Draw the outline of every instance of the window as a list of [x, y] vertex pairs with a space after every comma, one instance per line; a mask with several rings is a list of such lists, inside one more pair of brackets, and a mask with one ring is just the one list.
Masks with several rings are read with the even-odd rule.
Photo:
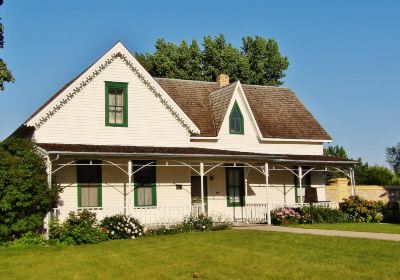
[[227, 206], [244, 206], [244, 179], [243, 168], [237, 167], [226, 167], [226, 175], [227, 197]]
[[[301, 202], [300, 197], [301, 195], [303, 198], [303, 202], [306, 202], [306, 198], [307, 190], [308, 189], [311, 187], [311, 172], [308, 172], [302, 179], [302, 193], [300, 193], [300, 189], [298, 177], [296, 176], [294, 176], [295, 193], [295, 203], [299, 203]], [[309, 167], [302, 167], [302, 174], [304, 175], [309, 169]], [[297, 170], [297, 174], [298, 174], [298, 170]], [[295, 166], [295, 169], [298, 169], [296, 168]]]
[[77, 164], [77, 172], [78, 194], [78, 207], [102, 207], [102, 177], [101, 160], [80, 160], [76, 162]]
[[244, 125], [243, 116], [238, 105], [236, 101], [235, 102], [233, 106], [229, 118], [229, 128], [230, 134], [244, 134]]
[[[133, 175], [134, 187], [134, 202], [135, 206], [157, 206], [156, 187], [156, 167], [154, 162], [152, 163], [148, 161], [133, 161], [133, 170], [138, 172]], [[146, 166], [144, 165], [149, 164]]]
[[126, 127], [128, 124], [127, 89], [127, 83], [115, 82], [106, 82], [105, 85], [105, 94], [106, 92], [105, 101], [106, 106], [105, 110], [105, 114], [106, 126], [117, 126]]

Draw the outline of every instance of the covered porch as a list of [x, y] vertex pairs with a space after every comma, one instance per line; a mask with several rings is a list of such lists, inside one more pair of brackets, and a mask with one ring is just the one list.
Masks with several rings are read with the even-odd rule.
[[271, 223], [270, 211], [275, 208], [286, 206], [301, 206], [311, 203], [322, 205], [326, 207], [337, 207], [337, 203], [331, 203], [325, 199], [325, 180], [327, 172], [338, 172], [349, 178], [355, 195], [353, 166], [354, 162], [332, 157], [303, 155], [273, 155], [198, 148], [137, 147], [131, 146], [106, 146], [51, 144], [39, 144], [40, 150], [46, 158], [50, 184], [53, 179], [62, 187], [63, 191], [60, 196], [60, 206], [51, 214], [62, 220], [72, 211], [88, 209], [96, 213], [99, 220], [107, 216], [118, 214], [128, 214], [138, 219], [144, 224], [152, 225], [159, 224], [174, 224], [189, 216], [208, 215], [216, 219], [220, 219], [244, 222], [264, 222]]

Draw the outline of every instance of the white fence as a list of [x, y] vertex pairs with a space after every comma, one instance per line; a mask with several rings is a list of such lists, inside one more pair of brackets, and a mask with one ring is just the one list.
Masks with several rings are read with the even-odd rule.
[[194, 205], [196, 206], [182, 207], [152, 207], [118, 208], [93, 208], [93, 207], [74, 209], [54, 208], [51, 214], [51, 217], [62, 221], [67, 218], [70, 212], [75, 212], [80, 211], [86, 209], [96, 214], [96, 217], [98, 221], [102, 220], [105, 217], [114, 215], [119, 214], [124, 214], [132, 216], [140, 221], [141, 224], [150, 225], [166, 225], [175, 224], [180, 222], [184, 220], [184, 218], [191, 216], [198, 217], [202, 212], [201, 206]]

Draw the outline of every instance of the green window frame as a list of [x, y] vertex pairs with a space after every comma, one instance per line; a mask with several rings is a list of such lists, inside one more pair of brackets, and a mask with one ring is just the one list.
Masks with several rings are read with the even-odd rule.
[[[299, 181], [298, 177], [294, 175], [294, 179], [295, 195], [295, 203], [300, 203], [300, 190]], [[311, 172], [309, 172], [303, 177], [302, 182], [302, 187], [305, 191], [305, 188], [310, 187], [311, 187]], [[303, 174], [309, 170], [311, 168], [306, 166], [304, 167], [302, 167], [302, 172]], [[297, 169], [297, 175], [298, 173], [298, 168], [296, 167], [293, 169]], [[304, 203], [304, 198], [303, 201]]]
[[[83, 207], [88, 208], [92, 207], [95, 208], [102, 208], [102, 171], [101, 160], [76, 160], [77, 166], [76, 170], [77, 178], [77, 199], [78, 209]], [[88, 188], [90, 193], [90, 188], [95, 189], [96, 193], [96, 203], [92, 205], [85, 205], [84, 200], [85, 193], [84, 195], [85, 188]], [[90, 201], [90, 197], [88, 200]]]
[[[235, 207], [237, 206], [242, 207], [245, 205], [245, 200], [244, 193], [245, 195], [244, 176], [244, 171], [243, 167], [225, 167], [226, 187], [227, 207]], [[240, 201], [233, 201], [238, 199]], [[231, 198], [234, 197], [234, 199]]]
[[112, 82], [106, 81], [105, 84], [105, 126], [124, 127], [128, 127], [128, 83], [120, 82]]
[[157, 206], [157, 195], [156, 172], [156, 162], [152, 161], [145, 161], [142, 160], [138, 161], [133, 161], [132, 169], [137, 172], [133, 175], [134, 187], [134, 207], [152, 207]]
[[239, 107], [237, 103], [237, 101], [235, 101], [229, 116], [229, 130], [230, 134], [244, 134], [244, 121], [243, 116]]

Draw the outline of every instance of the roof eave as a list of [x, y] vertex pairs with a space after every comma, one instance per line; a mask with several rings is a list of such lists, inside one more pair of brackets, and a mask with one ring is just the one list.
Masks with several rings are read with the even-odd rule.
[[144, 158], [151, 158], [174, 159], [182, 159], [197, 158], [212, 159], [216, 160], [220, 159], [226, 161], [245, 160], [260, 161], [273, 163], [290, 164], [324, 165], [325, 166], [333, 165], [338, 166], [352, 166], [358, 162], [356, 161], [339, 161], [307, 160], [278, 158], [274, 155], [235, 155], [213, 154], [192, 154], [170, 153], [134, 153], [112, 152], [85, 152], [63, 151], [46, 151], [50, 155], [77, 156], [92, 156], [117, 157]]

